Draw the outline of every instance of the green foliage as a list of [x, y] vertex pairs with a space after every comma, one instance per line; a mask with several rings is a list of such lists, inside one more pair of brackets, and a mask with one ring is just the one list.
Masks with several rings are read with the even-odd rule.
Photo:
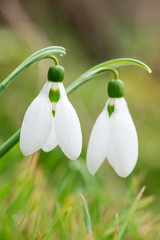
[[[1, 186], [0, 195], [0, 208], [1, 212], [0, 219], [0, 237], [7, 240], [14, 239], [16, 240], [21, 239], [45, 239], [49, 240], [56, 239], [60, 239], [64, 240], [75, 239], [79, 240], [84, 239], [128, 239], [152, 239], [157, 235], [155, 234], [159, 227], [159, 223], [146, 208], [153, 202], [154, 197], [142, 197], [144, 186], [137, 196], [138, 190], [137, 179], [132, 179], [124, 193], [124, 197], [114, 200], [113, 194], [109, 191], [106, 191], [106, 187], [100, 178], [90, 176], [85, 165], [84, 158], [73, 162], [68, 160], [60, 153], [60, 149], [56, 149], [54, 154], [41, 154], [39, 159], [39, 152], [30, 157], [14, 163], [14, 172], [12, 168], [3, 176], [1, 169], [1, 181], [2, 185], [6, 178], [8, 179], [8, 185]], [[13, 156], [17, 149], [12, 149], [10, 157]], [[51, 159], [52, 159], [52, 165], [48, 165]]]
[[[138, 132], [140, 145], [140, 151], [138, 163], [133, 173], [126, 179], [119, 179], [106, 161], [94, 178], [90, 175], [86, 167], [85, 159], [88, 140], [93, 124], [99, 113], [102, 109], [107, 99], [106, 89], [107, 81], [112, 77], [104, 75], [96, 81], [83, 87], [73, 94], [70, 98], [80, 118], [83, 132], [83, 149], [82, 158], [76, 161], [71, 161], [66, 158], [58, 147], [50, 153], [35, 154], [30, 158], [22, 156], [18, 144], [0, 160], [0, 239], [5, 240], [17, 239], [34, 240], [64, 239], [85, 240], [94, 239], [98, 240], [115, 239], [119, 236], [123, 239], [144, 240], [156, 239], [160, 228], [159, 204], [160, 198], [159, 183], [160, 179], [159, 150], [160, 122], [159, 99], [159, 82], [157, 77], [152, 78], [139, 69], [133, 73], [133, 69], [127, 68], [121, 72], [121, 77], [124, 81], [126, 88], [126, 98]], [[1, 97], [0, 138], [1, 144], [17, 130], [21, 125], [24, 114], [31, 101], [35, 98], [45, 81], [48, 67], [48, 63], [46, 68], [34, 66], [21, 75], [7, 90]], [[70, 35], [66, 36], [60, 31], [62, 35], [56, 41], [64, 44], [70, 54], [61, 60], [66, 68], [65, 86], [67, 86], [89, 67], [95, 65], [98, 61], [89, 58]], [[0, 54], [7, 57], [6, 48], [1, 46], [12, 44], [9, 49], [10, 54], [16, 53], [13, 57], [8, 56], [5, 61], [1, 62], [1, 80], [16, 67], [24, 58], [30, 54], [31, 50], [14, 35], [17, 46], [16, 51], [13, 42], [13, 32], [0, 45], [5, 54]], [[146, 190], [141, 198], [136, 199], [143, 185], [146, 185]], [[51, 26], [54, 41], [55, 26]], [[81, 198], [81, 193], [84, 197], [85, 201]]]
[[[155, 217], [149, 209], [149, 205], [153, 202], [154, 198], [152, 196], [137, 198], [136, 196], [139, 190], [139, 179], [132, 176], [126, 186], [121, 182], [118, 188], [117, 183], [121, 180], [116, 176], [111, 176], [101, 171], [102, 176], [93, 177], [88, 174], [84, 158], [73, 162], [65, 158], [58, 147], [53, 153], [41, 153], [41, 158], [36, 154], [29, 158], [22, 158], [15, 153], [19, 151], [18, 147], [10, 152], [3, 161], [6, 161], [5, 165], [1, 162], [0, 181], [0, 223], [0, 233], [1, 239], [28, 239], [48, 239], [68, 239], [87, 239], [116, 239], [116, 235], [121, 237], [118, 239], [155, 239], [160, 226], [159, 223], [159, 215]], [[11, 159], [11, 161], [6, 162], [7, 159]], [[82, 193], [85, 199], [82, 199]]]

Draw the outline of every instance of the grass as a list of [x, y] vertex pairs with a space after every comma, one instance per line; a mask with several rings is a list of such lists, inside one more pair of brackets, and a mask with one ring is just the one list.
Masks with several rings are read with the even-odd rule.
[[[159, 186], [159, 173], [160, 169], [159, 160], [159, 135], [160, 131], [159, 122], [160, 118], [159, 107], [159, 82], [152, 78], [143, 72], [125, 68], [127, 69], [120, 71], [120, 78], [124, 80], [126, 91], [126, 98], [138, 132], [140, 150], [138, 163], [133, 173], [126, 179], [122, 179], [115, 174], [113, 170], [106, 161], [96, 175], [92, 177], [87, 170], [85, 160], [86, 151], [89, 135], [94, 122], [104, 105], [107, 98], [106, 90], [107, 86], [106, 80], [110, 80], [112, 76], [110, 75], [87, 84], [73, 94], [70, 98], [80, 118], [83, 135], [83, 151], [80, 158], [76, 161], [71, 161], [66, 158], [58, 147], [49, 153], [39, 152], [30, 157], [22, 157], [18, 144], [0, 160], [0, 240], [62, 240], [104, 240], [108, 239], [147, 240], [160, 239], [160, 222], [159, 203], [160, 199]], [[0, 138], [1, 144], [20, 127], [25, 111], [42, 86], [45, 81], [49, 62], [44, 72], [40, 71], [38, 76], [37, 66], [33, 66], [15, 80], [1, 97]], [[66, 58], [60, 60], [66, 71], [64, 85], [68, 85], [87, 69], [97, 63], [91, 61], [77, 45], [71, 44]], [[11, 61], [6, 58], [6, 63], [1, 62], [1, 79], [5, 78], [29, 53], [24, 53], [19, 49], [27, 49], [19, 42], [15, 55]], [[13, 38], [12, 33], [10, 38], [7, 37], [1, 46], [8, 46], [11, 41], [7, 42], [7, 39]], [[145, 192], [143, 186], [146, 186]]]
[[[114, 201], [113, 196], [109, 193], [105, 192], [105, 185], [99, 177], [94, 177], [90, 176], [85, 167], [84, 158], [75, 162], [67, 160], [62, 155], [58, 160], [54, 159], [53, 153], [48, 154], [48, 158], [52, 158], [52, 165], [49, 170], [41, 165], [46, 160], [45, 154], [41, 153], [41, 156], [37, 153], [28, 158], [19, 160], [19, 156], [16, 156], [19, 146], [16, 146], [9, 154], [15, 162], [2, 168], [1, 167], [0, 206], [0, 239], [6, 240], [11, 239], [19, 240], [20, 239], [33, 239], [38, 240], [61, 239], [65, 240], [74, 239], [78, 240], [82, 239], [86, 240], [93, 239], [156, 239], [160, 225], [160, 215], [154, 216], [147, 208], [154, 200], [153, 196], [143, 197], [144, 187], [140, 188], [136, 177], [129, 183], [128, 188], [123, 197]], [[59, 155], [60, 150], [56, 149], [55, 154]], [[60, 166], [57, 161], [61, 161]]]

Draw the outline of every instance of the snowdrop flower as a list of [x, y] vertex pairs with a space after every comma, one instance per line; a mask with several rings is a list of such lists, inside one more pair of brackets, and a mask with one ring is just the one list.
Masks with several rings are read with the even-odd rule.
[[81, 152], [82, 144], [82, 136], [80, 124], [78, 117], [75, 110], [69, 101], [64, 87], [62, 81], [64, 77], [64, 69], [60, 66], [51, 66], [48, 72], [48, 80], [42, 89], [39, 94], [30, 105], [27, 110], [24, 117], [21, 130], [20, 141], [20, 147], [23, 155], [28, 155], [32, 154], [40, 149], [40, 148], [47, 152], [53, 150], [58, 144], [62, 150], [67, 157], [73, 160], [78, 158]]
[[138, 139], [136, 129], [131, 116], [126, 102], [124, 96], [124, 89], [123, 82], [119, 80], [113, 80], [109, 82], [108, 89], [109, 99], [106, 104], [103, 110], [96, 121], [91, 134], [88, 147], [87, 156], [87, 165], [89, 170], [92, 175], [94, 175], [101, 165], [106, 157], [110, 164], [119, 176], [124, 178], [128, 176], [133, 170], [136, 164], [138, 156]]

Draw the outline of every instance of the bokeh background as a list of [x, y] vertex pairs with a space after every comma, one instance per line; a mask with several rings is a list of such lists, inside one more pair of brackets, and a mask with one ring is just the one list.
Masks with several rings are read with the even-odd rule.
[[[84, 85], [69, 97], [79, 116], [83, 134], [83, 149], [80, 159], [74, 162], [67, 159], [58, 147], [50, 153], [40, 152], [30, 157], [22, 157], [18, 144], [0, 160], [0, 239], [94, 239], [145, 239], [159, 239], [160, 223], [160, 80], [160, 59], [159, 55], [160, 45], [160, 2], [156, 0], [151, 1], [147, 0], [122, 1], [114, 0], [44, 0], [0, 0], [0, 77], [1, 81], [28, 56], [39, 49], [52, 45], [57, 45], [65, 47], [68, 54], [64, 57], [57, 56], [61, 65], [65, 67], [65, 76], [64, 85], [67, 86], [90, 67], [107, 60], [122, 57], [127, 57], [139, 59], [149, 65], [153, 72], [149, 74], [145, 70], [135, 67], [123, 67], [119, 69], [120, 78], [125, 84], [125, 96], [137, 129], [139, 140], [139, 158], [135, 170], [127, 179], [120, 179], [106, 161], [94, 177], [90, 176], [85, 163], [87, 145], [93, 124], [107, 101], [107, 83], [112, 77], [110, 72]], [[48, 67], [52, 64], [51, 60], [43, 60], [21, 73], [1, 96], [0, 103], [0, 145], [20, 128], [24, 114], [28, 106], [38, 93], [46, 80]], [[86, 213], [83, 207], [84, 203], [81, 197], [81, 192], [84, 196], [88, 205], [92, 225], [93, 235], [88, 227]], [[141, 201], [132, 212], [137, 194], [144, 185], [147, 186]]]

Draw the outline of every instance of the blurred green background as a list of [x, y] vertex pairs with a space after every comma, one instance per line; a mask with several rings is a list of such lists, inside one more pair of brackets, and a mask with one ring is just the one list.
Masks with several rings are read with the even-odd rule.
[[[50, 153], [38, 153], [30, 157], [22, 157], [18, 144], [0, 160], [0, 239], [77, 239], [159, 239], [160, 223], [160, 114], [159, 106], [160, 96], [160, 60], [159, 56], [160, 42], [160, 2], [156, 0], [152, 1], [146, 0], [124, 1], [112, 0], [61, 0], [57, 1], [53, 0], [27, 0], [0, 0], [0, 77], [1, 81], [28, 56], [39, 49], [52, 45], [57, 45], [65, 47], [68, 54], [64, 57], [57, 56], [61, 65], [65, 67], [65, 78], [64, 85], [67, 86], [86, 70], [91, 67], [106, 60], [122, 57], [135, 58], [144, 62], [154, 71], [151, 75], [142, 69], [134, 67], [123, 67], [119, 69], [120, 78], [125, 84], [125, 96], [137, 129], [139, 140], [139, 158], [136, 167], [131, 175], [125, 179], [120, 179], [106, 161], [95, 176], [91, 176], [86, 168], [85, 160], [88, 141], [94, 122], [103, 108], [107, 100], [107, 83], [112, 77], [110, 72], [84, 85], [68, 97], [76, 110], [80, 119], [83, 136], [83, 150], [80, 159], [74, 162], [67, 159], [58, 147]], [[47, 78], [47, 70], [52, 63], [51, 60], [43, 60], [21, 73], [1, 96], [0, 103], [0, 145], [20, 128], [25, 111], [31, 102], [39, 92]], [[138, 193], [145, 184], [146, 189], [141, 200], [137, 204], [135, 200]], [[86, 211], [85, 204], [88, 205], [90, 216]], [[84, 202], [80, 194], [84, 195], [86, 202]], [[91, 226], [90, 219], [92, 223], [92, 231]]]

